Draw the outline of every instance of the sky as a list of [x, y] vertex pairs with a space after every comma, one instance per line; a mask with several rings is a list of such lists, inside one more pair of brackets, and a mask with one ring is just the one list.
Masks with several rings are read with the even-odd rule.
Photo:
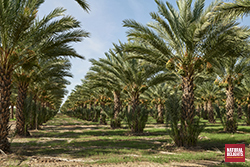
[[[72, 78], [66, 78], [72, 83], [67, 86], [68, 96], [73, 88], [77, 85], [81, 84], [81, 79], [84, 79], [85, 75], [88, 71], [91, 65], [88, 59], [97, 59], [105, 57], [104, 53], [113, 47], [113, 43], [123, 42], [127, 42], [126, 32], [128, 29], [122, 26], [122, 21], [126, 19], [133, 19], [140, 23], [145, 24], [152, 20], [149, 14], [151, 12], [157, 12], [157, 6], [154, 0], [87, 0], [90, 6], [90, 12], [88, 13], [81, 8], [74, 0], [46, 0], [41, 6], [38, 13], [40, 18], [46, 15], [54, 9], [58, 7], [62, 7], [67, 9], [66, 14], [74, 16], [77, 20], [81, 22], [82, 29], [90, 33], [90, 37], [85, 39], [81, 42], [72, 45], [78, 53], [85, 57], [85, 60], [81, 60], [76, 58], [70, 60], [72, 64], [71, 71], [74, 77]], [[243, 18], [242, 23], [244, 25], [250, 26], [250, 16]], [[172, 5], [176, 7], [176, 0], [168, 0]], [[210, 4], [214, 0], [205, 0], [206, 5]]]

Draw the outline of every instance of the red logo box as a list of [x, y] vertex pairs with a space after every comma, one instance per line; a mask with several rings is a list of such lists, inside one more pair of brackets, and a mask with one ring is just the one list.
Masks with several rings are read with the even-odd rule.
[[225, 144], [225, 162], [245, 162], [245, 144]]

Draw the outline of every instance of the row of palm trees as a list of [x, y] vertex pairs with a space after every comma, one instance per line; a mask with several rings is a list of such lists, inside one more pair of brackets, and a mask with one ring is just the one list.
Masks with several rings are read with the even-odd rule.
[[[37, 15], [40, 5], [46, 0], [1, 0], [0, 3], [0, 53], [0, 124], [0, 149], [5, 152], [10, 152], [10, 144], [7, 137], [9, 132], [8, 124], [10, 114], [9, 109], [11, 105], [11, 92], [16, 90], [17, 94], [16, 105], [17, 133], [22, 136], [26, 133], [24, 128], [25, 122], [24, 110], [26, 95], [32, 93], [32, 98], [37, 104], [39, 100], [42, 104], [46, 104], [52, 108], [58, 110], [63, 97], [66, 93], [65, 86], [69, 82], [63, 77], [72, 75], [69, 72], [70, 64], [68, 58], [62, 58], [68, 56], [82, 58], [69, 43], [74, 42], [79, 42], [90, 34], [80, 29], [80, 22], [71, 16], [65, 14], [65, 9], [61, 8], [57, 8], [41, 19], [38, 19]], [[85, 11], [89, 11], [89, 7], [85, 0], [76, 0]]]
[[[245, 84], [249, 76], [249, 54], [250, 52], [249, 41], [250, 30], [246, 27], [240, 27], [236, 20], [236, 16], [249, 13], [250, 3], [243, 0], [234, 1], [236, 3], [221, 3], [217, 1], [213, 2], [204, 10], [204, 0], [196, 0], [193, 7], [191, 0], [177, 0], [178, 11], [168, 2], [164, 3], [158, 0], [155, 0], [159, 11], [150, 13], [153, 21], [144, 26], [134, 20], [123, 20], [123, 26], [129, 28], [127, 34], [129, 42], [117, 45], [106, 54], [106, 57], [98, 60], [91, 60], [92, 66], [83, 81], [82, 85], [78, 86], [65, 103], [61, 110], [65, 112], [76, 108], [80, 104], [87, 105], [99, 104], [105, 105], [101, 99], [107, 99], [111, 97], [109, 92], [113, 93], [113, 117], [115, 120], [122, 107], [127, 106], [126, 112], [131, 114], [128, 119], [133, 119], [132, 123], [128, 121], [131, 132], [142, 132], [139, 121], [142, 111], [149, 107], [148, 103], [155, 103], [159, 111], [159, 122], [162, 122], [161, 114], [164, 103], [161, 96], [169, 96], [168, 87], [171, 87], [172, 92], [175, 92], [178, 87], [182, 90], [180, 117], [179, 115], [180, 126], [176, 125], [176, 138], [175, 142], [180, 146], [191, 146], [196, 144], [198, 135], [192, 135], [200, 132], [200, 128], [196, 129], [199, 122], [195, 116], [195, 104], [199, 100], [196, 88], [200, 86], [202, 82], [209, 80], [218, 84], [218, 88], [213, 83], [211, 90], [215, 92], [221, 87], [226, 96], [225, 101], [226, 117], [225, 130], [229, 132], [236, 132], [237, 126], [234, 117], [235, 93], [238, 86], [240, 87], [244, 80]], [[209, 110], [212, 111], [212, 103], [217, 95], [211, 95], [207, 94], [202, 99], [207, 101]], [[99, 89], [106, 90], [106, 98], [103, 98], [103, 93], [98, 95]], [[165, 92], [157, 93], [157, 85], [163, 83], [160, 89]], [[211, 122], [214, 122], [212, 112], [210, 112]], [[119, 127], [119, 123], [114, 127]]]

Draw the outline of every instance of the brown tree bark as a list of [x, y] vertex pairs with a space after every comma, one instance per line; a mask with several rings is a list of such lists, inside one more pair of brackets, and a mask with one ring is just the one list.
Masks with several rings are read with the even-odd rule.
[[203, 114], [202, 115], [203, 119], [206, 119], [207, 121], [208, 117], [208, 103], [209, 102], [205, 101], [203, 107]]
[[211, 99], [210, 101], [209, 99], [207, 105], [208, 117], [208, 121], [211, 123], [215, 123], [214, 117], [214, 113], [212, 103]]
[[190, 74], [182, 78], [182, 89], [183, 93], [182, 98], [182, 103], [181, 122], [181, 126], [176, 137], [175, 138], [175, 144], [180, 147], [181, 146], [189, 147], [191, 146], [195, 146], [197, 142], [197, 137], [194, 136], [193, 133], [196, 127], [194, 125], [195, 108], [194, 107], [194, 87], [192, 73], [191, 71]]
[[226, 102], [226, 108], [227, 112], [226, 117], [226, 124], [225, 131], [233, 133], [236, 132], [237, 128], [237, 122], [235, 122], [234, 117], [234, 96], [233, 89], [234, 89], [232, 85], [229, 85], [226, 90], [226, 97], [227, 95]]
[[24, 101], [26, 98], [27, 97], [28, 83], [23, 82], [19, 82], [18, 85], [18, 94], [16, 108], [16, 125], [17, 135], [22, 136], [26, 136], [25, 124], [24, 107]]
[[187, 119], [191, 124], [193, 121], [193, 119], [195, 115], [194, 100], [194, 95], [193, 82], [193, 78], [189, 76], [182, 78], [182, 89], [183, 93], [182, 98], [182, 110], [181, 117], [182, 121], [184, 121], [187, 127]]
[[201, 106], [198, 104], [197, 103], [196, 110], [196, 115], [199, 116], [201, 115]]
[[[103, 113], [103, 109], [101, 109], [100, 116], [100, 125], [107, 125], [106, 116], [104, 112]], [[106, 105], [103, 103], [99, 104], [104, 107]]]
[[111, 127], [114, 128], [119, 128], [121, 127], [121, 123], [118, 117], [119, 114], [121, 110], [121, 104], [120, 97], [120, 93], [119, 91], [115, 91], [113, 92], [114, 100], [114, 120], [111, 124]]
[[243, 114], [242, 107], [240, 104], [237, 104], [238, 114], [238, 118], [241, 119], [242, 119]]
[[132, 116], [134, 120], [132, 121], [131, 132], [134, 133], [138, 133], [143, 132], [143, 129], [139, 129], [139, 123], [138, 116], [140, 112], [138, 108], [137, 107], [139, 104], [139, 93], [135, 92], [131, 94], [133, 94], [133, 95], [131, 99], [131, 111], [129, 112], [132, 112]]
[[7, 71], [5, 67], [0, 67], [0, 149], [5, 152], [10, 152], [10, 144], [7, 137], [9, 132], [9, 126], [8, 126], [10, 114], [9, 108], [10, 104], [11, 88], [11, 72]]
[[164, 112], [164, 108], [162, 104], [158, 104], [157, 108], [158, 114], [157, 119], [157, 123], [162, 124], [164, 123], [163, 112]]
[[[36, 111], [32, 109], [32, 112], [30, 114], [30, 124], [29, 128], [32, 130], [34, 130], [36, 127], [36, 119], [37, 115]], [[38, 106], [38, 101], [37, 103], [38, 99], [36, 95], [33, 97], [34, 103], [36, 106], [37, 108]]]

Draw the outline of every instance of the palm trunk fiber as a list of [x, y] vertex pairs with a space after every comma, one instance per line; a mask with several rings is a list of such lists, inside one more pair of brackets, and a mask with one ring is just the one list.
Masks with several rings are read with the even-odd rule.
[[139, 104], [139, 95], [138, 93], [134, 93], [134, 95], [131, 99], [131, 104], [132, 106], [131, 111], [132, 109], [132, 114], [133, 120], [131, 126], [131, 132], [134, 133], [138, 133], [143, 132], [143, 129], [140, 129], [139, 126], [139, 122], [138, 117], [140, 113], [140, 109], [138, 108]]
[[233, 88], [234, 90], [233, 86], [229, 85], [226, 91], [226, 97], [227, 95], [226, 102], [226, 112], [227, 110], [226, 117], [226, 124], [225, 131], [232, 133], [236, 132], [237, 128], [237, 123], [235, 119], [234, 118], [234, 97]]
[[207, 121], [208, 117], [208, 103], [209, 102], [205, 101], [203, 107], [203, 114], [202, 115], [203, 119], [206, 119]]
[[121, 126], [121, 121], [119, 120], [119, 116], [118, 118], [121, 108], [120, 93], [121, 92], [115, 91], [113, 92], [114, 100], [114, 119], [112, 123], [111, 124], [111, 128], [115, 129], [116, 128], [120, 128]]
[[182, 78], [182, 90], [183, 88], [182, 103], [181, 121], [181, 125], [178, 136], [175, 141], [175, 144], [180, 147], [181, 146], [189, 147], [192, 146], [196, 145], [197, 141], [197, 140], [193, 134], [194, 127], [193, 126], [193, 120], [195, 115], [194, 100], [193, 80], [193, 78], [188, 76]]
[[182, 101], [182, 110], [181, 117], [182, 121], [184, 121], [186, 126], [187, 126], [187, 122], [188, 120], [191, 124], [193, 121], [193, 119], [195, 115], [194, 100], [193, 80], [191, 77], [187, 77], [182, 79], [183, 84], [182, 85], [183, 90]]
[[242, 107], [240, 104], [237, 104], [238, 114], [238, 118], [241, 119], [242, 119], [243, 114]]
[[26, 98], [27, 97], [28, 83], [22, 82], [21, 81], [18, 85], [18, 93], [16, 109], [16, 125], [17, 135], [22, 136], [26, 136], [25, 124], [24, 107], [24, 101]]
[[208, 121], [211, 123], [215, 123], [214, 114], [212, 103], [211, 99], [210, 101], [209, 99], [207, 104], [208, 116]]
[[9, 132], [9, 126], [8, 126], [10, 114], [9, 108], [10, 104], [11, 86], [11, 72], [7, 71], [6, 68], [4, 68], [0, 67], [0, 149], [5, 152], [10, 152], [10, 144], [7, 137]]
[[160, 104], [162, 103], [158, 104], [157, 109], [158, 112], [157, 121], [158, 124], [163, 124], [164, 122], [163, 114], [164, 110], [164, 108], [162, 104]]

